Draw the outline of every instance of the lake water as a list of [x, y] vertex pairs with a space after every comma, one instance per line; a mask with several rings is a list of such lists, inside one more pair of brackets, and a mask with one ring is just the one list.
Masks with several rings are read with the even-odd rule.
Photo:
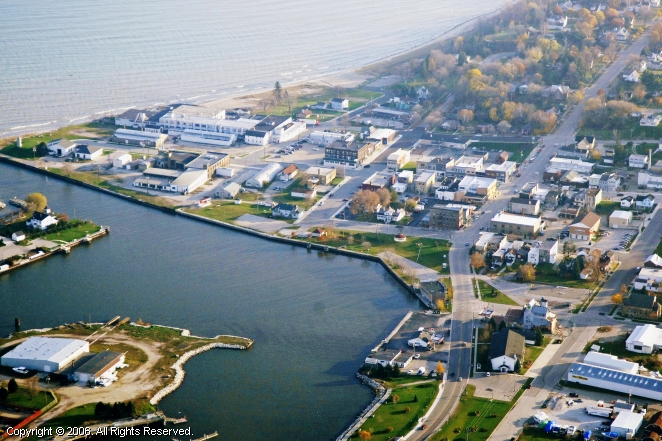
[[93, 2], [82, 0], [25, 2], [21, 0], [2, 0], [0, 9], [0, 136], [48, 129], [120, 112], [131, 106], [146, 106], [175, 101], [198, 102], [272, 86], [277, 80], [283, 84], [317, 78], [327, 73], [358, 67], [427, 42], [468, 19], [501, 7], [506, 0], [420, 0], [413, 2], [386, 0], [375, 2], [344, 0], [305, 2], [290, 0], [257, 0], [249, 2], [210, 1], [206, 0], [143, 2], [128, 0]]
[[338, 435], [374, 396], [353, 377], [369, 350], [382, 340], [408, 311], [420, 308], [417, 299], [403, 290], [381, 267], [373, 263], [269, 242], [184, 218], [166, 214], [0, 163], [0, 201], [37, 191], [45, 193], [53, 210], [109, 226], [112, 234], [72, 250], [70, 255], [59, 255], [0, 276], [0, 334], [12, 333], [14, 317], [20, 317], [24, 329], [48, 327], [80, 320], [104, 321], [116, 315], [190, 329], [194, 335], [234, 334], [255, 339], [255, 347], [248, 351], [214, 350], [193, 358], [186, 364], [187, 376], [181, 388], [161, 402], [160, 408], [171, 416], [186, 415], [196, 436], [219, 430], [220, 439], [249, 440], [328, 440]]

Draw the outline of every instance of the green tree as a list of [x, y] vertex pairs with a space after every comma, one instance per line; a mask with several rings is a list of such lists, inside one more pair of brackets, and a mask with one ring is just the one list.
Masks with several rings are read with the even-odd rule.
[[13, 378], [9, 380], [8, 385], [8, 393], [15, 393], [18, 389], [18, 385], [15, 379], [13, 379]]
[[544, 336], [541, 330], [539, 329], [537, 329], [535, 333], [535, 345], [538, 346], [542, 346], [544, 342]]
[[517, 373], [521, 370], [521, 363], [519, 359], [517, 359], [514, 366], [514, 372]]
[[464, 51], [460, 51], [462, 52], [459, 52], [457, 62], [458, 65], [461, 66], [467, 63], [467, 55]]
[[35, 152], [36, 156], [41, 157], [48, 155], [48, 151], [47, 144], [43, 141], [38, 144], [37, 144], [35, 148]]
[[274, 86], [273, 93], [274, 102], [278, 105], [280, 104], [282, 97], [282, 88], [279, 82], [277, 81]]
[[39, 193], [31, 193], [26, 197], [25, 201], [29, 204], [30, 208], [36, 211], [42, 211], [47, 205], [47, 198], [43, 194]]

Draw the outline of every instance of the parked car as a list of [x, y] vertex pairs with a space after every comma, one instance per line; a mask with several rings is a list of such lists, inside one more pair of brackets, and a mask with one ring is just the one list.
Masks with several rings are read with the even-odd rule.
[[579, 397], [578, 393], [574, 392], [572, 392], [568, 394], [569, 396], [570, 397], [574, 397], [572, 398]]
[[573, 425], [572, 425], [568, 427], [567, 431], [567, 435], [573, 436], [574, 435], [576, 431], [576, 427]]

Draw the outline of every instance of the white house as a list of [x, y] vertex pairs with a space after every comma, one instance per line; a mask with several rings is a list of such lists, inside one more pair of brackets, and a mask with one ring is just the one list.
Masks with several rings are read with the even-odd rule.
[[621, 208], [630, 209], [634, 203], [634, 198], [631, 196], [627, 196], [620, 200], [620, 206]]
[[648, 163], [648, 157], [647, 155], [643, 155], [631, 154], [628, 159], [628, 165], [629, 167], [638, 168], [645, 168]]
[[111, 162], [112, 160], [113, 168], [123, 168], [132, 161], [131, 155], [126, 152], [122, 151], [117, 151], [108, 156]]
[[278, 178], [283, 182], [288, 182], [294, 178], [298, 173], [298, 169], [295, 164], [291, 164], [284, 169], [278, 174]]
[[662, 121], [662, 115], [657, 115], [645, 116], [641, 118], [639, 123], [641, 127], [642, 126], [657, 127]]
[[649, 268], [645, 267], [640, 269], [638, 274], [635, 278], [633, 282], [633, 286], [635, 290], [640, 290], [645, 289], [649, 291], [657, 291], [657, 287], [662, 281], [662, 269], [654, 268]]
[[76, 142], [65, 139], [58, 139], [60, 140], [55, 140], [48, 143], [47, 146], [50, 155], [58, 157], [66, 156], [74, 152], [75, 148], [78, 144]]
[[101, 147], [89, 145], [77, 145], [75, 148], [75, 157], [79, 159], [88, 160], [93, 160], [101, 156], [104, 150]]
[[624, 81], [633, 82], [639, 82], [640, 80], [640, 74], [638, 70], [634, 69], [631, 71], [632, 72], [628, 71], [630, 73], [624, 73], [623, 75], [623, 79]]
[[646, 325], [637, 326], [633, 331], [626, 341], [626, 348], [628, 351], [646, 354], [650, 354], [654, 351], [662, 347], [662, 330], [651, 324], [644, 324]]
[[349, 101], [347, 99], [341, 98], [333, 98], [331, 101], [331, 109], [336, 110], [344, 110], [348, 109], [349, 105]]
[[30, 219], [26, 221], [26, 225], [28, 228], [46, 230], [50, 225], [54, 225], [58, 223], [57, 218], [53, 214], [50, 208], [45, 207], [43, 212], [35, 211]]
[[655, 204], [655, 196], [651, 194], [645, 196], [643, 195], [637, 195], [635, 199], [635, 205], [637, 209], [646, 209], [644, 210], [652, 209]]
[[396, 222], [400, 220], [404, 217], [405, 213], [405, 209], [400, 209], [394, 210], [396, 209], [390, 208], [382, 209], [378, 210], [376, 214], [378, 221], [382, 221], [385, 223]]
[[491, 361], [492, 371], [513, 372], [517, 361], [523, 359], [525, 350], [525, 337], [510, 329], [504, 329], [500, 331], [493, 333], [489, 353], [489, 357]]
[[271, 163], [259, 171], [245, 182], [245, 186], [250, 187], [257, 188], [261, 188], [265, 185], [271, 182], [282, 169], [283, 169], [281, 165], [277, 163]]
[[648, 173], [644, 172], [638, 172], [638, 187], [641, 188], [658, 189], [662, 188], [662, 177], [660, 176], [652, 175]]
[[15, 242], [19, 242], [25, 240], [26, 238], [25, 234], [21, 231], [17, 231], [12, 234], [12, 240]]
[[300, 212], [298, 206], [289, 204], [280, 203], [272, 209], [272, 215], [275, 217], [281, 217], [295, 219], [299, 218]]
[[629, 35], [629, 31], [624, 28], [619, 28], [621, 29], [615, 30], [615, 36], [616, 40], [620, 41], [624, 41], [628, 39]]
[[269, 133], [264, 131], [252, 130], [247, 130], [244, 135], [244, 142], [247, 144], [256, 145], [260, 145], [264, 146], [268, 144], [270, 139]]

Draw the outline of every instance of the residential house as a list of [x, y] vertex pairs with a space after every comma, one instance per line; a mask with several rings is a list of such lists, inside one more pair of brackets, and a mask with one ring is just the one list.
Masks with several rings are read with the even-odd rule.
[[459, 127], [459, 121], [450, 119], [445, 121], [441, 124], [441, 128], [444, 130], [450, 131], [454, 131], [458, 129]]
[[618, 189], [621, 183], [620, 177], [615, 173], [610, 173], [604, 172], [606, 173], [602, 173], [600, 179], [597, 186], [605, 192], [610, 193], [615, 193]]
[[640, 119], [639, 124], [641, 126], [653, 127], [657, 127], [662, 121], [662, 115], [658, 114], [655, 115], [645, 116]]
[[397, 222], [404, 218], [405, 214], [405, 209], [398, 209], [396, 210], [390, 207], [386, 208], [383, 208], [377, 211], [376, 216], [377, 220], [386, 223]]
[[656, 292], [660, 292], [660, 283], [662, 283], [662, 269], [660, 269], [649, 267], [642, 267], [639, 271], [633, 282], [633, 288], [636, 290], [642, 290]]
[[655, 203], [655, 196], [651, 194], [647, 195], [637, 195], [635, 199], [635, 207], [639, 210], [650, 210], [654, 207]]
[[532, 217], [500, 212], [495, 215], [491, 220], [490, 231], [506, 234], [515, 234], [519, 236], [527, 236], [532, 238], [537, 237], [541, 230], [543, 222], [541, 216], [532, 216]]
[[628, 297], [624, 298], [621, 308], [621, 315], [628, 317], [641, 317], [651, 319], [659, 319], [661, 310], [660, 304], [657, 301], [657, 297], [653, 295], [640, 294], [636, 293], [631, 293]]
[[49, 226], [54, 225], [58, 223], [58, 219], [55, 217], [50, 208], [45, 207], [43, 211], [35, 211], [30, 219], [26, 221], [26, 225], [28, 228], [35, 229], [46, 230]]
[[662, 187], [662, 176], [652, 175], [648, 173], [643, 172], [638, 172], [638, 188], [661, 189]]
[[295, 164], [291, 164], [281, 171], [277, 176], [282, 182], [288, 182], [294, 178], [298, 173], [298, 169]]
[[552, 208], [550, 209], [554, 209], [558, 206], [559, 198], [559, 191], [553, 189], [549, 191], [545, 197], [544, 202], [545, 207]]
[[397, 175], [397, 182], [400, 183], [408, 185], [409, 184], [413, 183], [414, 173], [413, 171], [409, 170], [402, 170], [404, 171], [400, 171]]
[[628, 158], [628, 165], [629, 167], [638, 168], [645, 168], [648, 164], [648, 156], [646, 155], [631, 154]]
[[546, 241], [540, 241], [539, 252], [539, 263], [548, 263], [555, 264], [559, 253], [559, 241], [558, 239], [554, 241], [544, 240]]
[[624, 72], [622, 76], [624, 81], [631, 82], [639, 82], [641, 76], [638, 70], [637, 69], [633, 69], [630, 71], [629, 69], [625, 74]]
[[630, 196], [625, 196], [627, 197], [622, 198], [620, 202], [620, 207], [626, 209], [631, 209], [634, 204], [634, 197]]
[[582, 151], [592, 151], [595, 147], [595, 137], [591, 136], [575, 136], [575, 145], [577, 150]]
[[564, 145], [558, 148], [557, 153], [556, 151], [556, 156], [560, 158], [566, 158], [584, 160], [588, 158], [588, 150], [580, 150], [576, 148], [576, 145], [572, 144], [567, 144], [569, 145]]
[[296, 219], [300, 216], [300, 212], [298, 206], [290, 204], [279, 203], [279, 204], [272, 208], [272, 215], [275, 217], [279, 217], [291, 219]]
[[410, 150], [403, 150], [399, 148], [396, 151], [388, 155], [387, 160], [387, 165], [388, 169], [392, 171], [396, 171], [400, 170], [403, 166], [409, 162], [410, 156]]
[[525, 351], [525, 337], [512, 330], [505, 328], [500, 331], [493, 333], [490, 346], [489, 355], [491, 362], [492, 370], [502, 372], [513, 372], [518, 361], [523, 360]]
[[546, 98], [551, 98], [557, 100], [566, 100], [571, 91], [568, 86], [560, 85], [553, 85], [543, 89], [542, 88], [541, 95]]
[[518, 197], [514, 197], [509, 200], [508, 206], [508, 211], [512, 213], [524, 215], [536, 216], [540, 214], [541, 208], [540, 200], [523, 198]]
[[632, 220], [632, 212], [630, 211], [615, 210], [610, 214], [609, 219], [609, 226], [612, 228], [621, 228], [630, 227]]
[[331, 109], [340, 111], [345, 110], [347, 110], [349, 106], [349, 102], [348, 99], [342, 98], [333, 98], [331, 101]]
[[297, 118], [302, 119], [308, 119], [312, 117], [313, 116], [313, 112], [309, 109], [305, 109], [304, 107], [296, 116]]
[[428, 90], [425, 86], [420, 86], [416, 91], [417, 96], [419, 100], [424, 100], [428, 99], [429, 95], [429, 91]]
[[562, 16], [556, 15], [547, 19], [547, 25], [548, 29], [553, 30], [560, 30], [564, 29], [567, 25], [568, 19], [568, 17], [564, 15]]
[[47, 145], [48, 150], [50, 155], [58, 157], [67, 156], [75, 151], [75, 147], [79, 144], [77, 142], [68, 140], [63, 138], [49, 142]]
[[630, 34], [628, 30], [624, 28], [619, 28], [614, 30], [614, 35], [616, 40], [619, 41], [625, 41], [629, 38]]
[[100, 147], [91, 145], [77, 145], [74, 150], [76, 158], [84, 160], [93, 160], [101, 156], [104, 150]]
[[548, 331], [552, 334], [556, 332], [557, 322], [556, 314], [552, 312], [547, 301], [544, 297], [538, 302], [533, 299], [523, 307], [522, 324], [525, 329], [543, 329]]
[[599, 188], [590, 188], [586, 193], [584, 201], [584, 206], [590, 211], [595, 211], [598, 204], [602, 202], [603, 189]]
[[575, 221], [569, 227], [570, 238], [580, 240], [591, 240], [594, 235], [598, 232], [600, 226], [601, 218], [600, 216], [593, 212], [589, 212], [575, 219]]
[[[184, 194], [189, 194], [191, 193], [203, 185], [209, 180], [209, 176], [207, 170], [202, 170], [197, 169], [193, 170], [188, 170], [179, 175], [175, 180], [170, 183], [169, 188], [165, 188], [169, 191]], [[133, 185], [136, 185], [135, 181]]]

